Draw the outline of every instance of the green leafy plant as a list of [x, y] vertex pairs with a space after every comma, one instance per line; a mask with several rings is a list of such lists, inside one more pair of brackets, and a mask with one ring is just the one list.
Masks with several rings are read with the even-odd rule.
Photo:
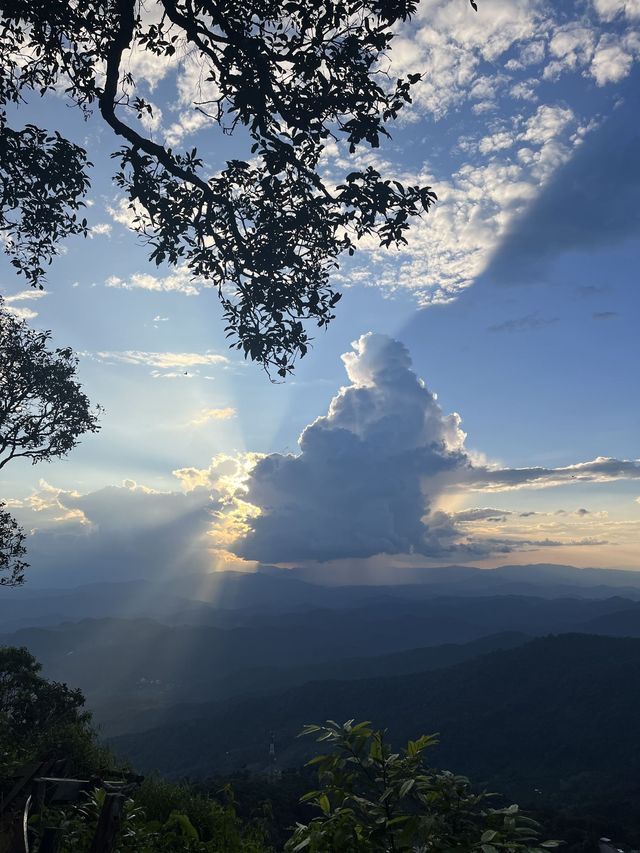
[[454, 851], [477, 851], [481, 853], [520, 853], [542, 853], [559, 845], [554, 841], [539, 841], [538, 824], [522, 814], [517, 805], [500, 808], [491, 807], [491, 794], [474, 792], [467, 778], [448, 772], [434, 770], [425, 765], [424, 752], [438, 741], [436, 736], [422, 736], [398, 752], [392, 750], [383, 731], [374, 730], [368, 722], [356, 723], [352, 720], [341, 725], [333, 721], [305, 727], [303, 735], [316, 734], [318, 741], [329, 746], [329, 751], [314, 758], [310, 763], [318, 768], [320, 786], [302, 799], [318, 807], [320, 814], [308, 824], [299, 824], [286, 847], [287, 853], [382, 853], [410, 851], [414, 853], [450, 853]]
[[41, 666], [26, 648], [0, 647], [0, 779], [22, 764], [33, 761], [57, 758], [65, 758], [72, 773], [97, 773], [114, 769], [114, 759], [109, 750], [98, 743], [91, 722], [91, 715], [84, 710], [84, 697], [79, 689], [70, 689], [66, 684], [50, 681], [41, 675]]
[[[125, 801], [115, 849], [117, 853], [271, 853], [258, 827], [238, 820], [232, 803], [223, 806], [214, 800], [197, 794], [187, 785], [152, 779]], [[105, 789], [99, 788], [89, 792], [82, 801], [64, 809], [49, 808], [33, 815], [30, 824], [36, 847], [45, 826], [60, 828], [60, 853], [85, 853], [90, 849], [106, 797]]]

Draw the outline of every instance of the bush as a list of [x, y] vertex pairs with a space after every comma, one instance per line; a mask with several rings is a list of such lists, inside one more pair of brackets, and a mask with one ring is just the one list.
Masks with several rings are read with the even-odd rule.
[[383, 732], [373, 730], [367, 722], [338, 724], [330, 720], [325, 726], [307, 726], [302, 734], [318, 734], [318, 741], [328, 744], [330, 751], [311, 760], [319, 772], [320, 788], [304, 796], [319, 809], [320, 815], [308, 824], [299, 824], [286, 847], [287, 853], [382, 853], [410, 851], [414, 853], [448, 853], [452, 851], [478, 851], [482, 853], [516, 852], [543, 853], [559, 844], [553, 841], [539, 842], [537, 823], [521, 814], [517, 805], [500, 808], [490, 807], [490, 795], [473, 793], [468, 779], [446, 772], [436, 772], [424, 764], [424, 752], [437, 741], [434, 736], [425, 736], [410, 742], [402, 752], [392, 752]]

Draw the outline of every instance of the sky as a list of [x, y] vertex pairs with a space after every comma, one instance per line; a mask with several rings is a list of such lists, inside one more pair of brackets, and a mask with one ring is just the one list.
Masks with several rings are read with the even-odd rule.
[[[398, 33], [388, 60], [390, 73], [424, 72], [411, 105], [382, 148], [352, 156], [332, 142], [321, 166], [335, 180], [355, 166], [371, 164], [403, 180], [432, 184], [440, 199], [432, 212], [414, 223], [403, 250], [383, 250], [369, 241], [335, 275], [343, 294], [336, 319], [285, 383], [272, 384], [261, 369], [228, 351], [216, 293], [180, 268], [150, 266], [144, 247], [128, 227], [131, 215], [111, 179], [117, 141], [97, 116], [87, 121], [55, 95], [25, 106], [23, 118], [59, 130], [88, 148], [94, 167], [87, 209], [92, 237], [70, 239], [49, 271], [45, 292], [31, 291], [0, 260], [0, 290], [8, 308], [80, 355], [79, 375], [89, 397], [104, 407], [100, 429], [62, 460], [33, 467], [19, 460], [3, 468], [0, 493], [29, 534], [30, 581], [50, 585], [230, 568], [251, 570], [256, 564], [358, 566], [549, 563], [640, 569], [640, 397], [638, 393], [640, 229], [640, 0], [483, 0], [476, 14], [464, 0], [422, 0], [417, 16]], [[168, 63], [136, 53], [128, 59], [141, 90], [156, 106], [150, 130], [156, 140], [200, 150], [213, 173], [234, 150], [234, 143], [192, 109], [201, 71], [181, 51]]]

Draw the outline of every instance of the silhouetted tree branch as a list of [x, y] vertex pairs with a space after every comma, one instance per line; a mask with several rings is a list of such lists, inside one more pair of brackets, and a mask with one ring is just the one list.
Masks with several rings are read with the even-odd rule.
[[49, 349], [50, 332], [32, 330], [0, 305], [0, 470], [10, 461], [17, 458], [28, 458], [33, 464], [66, 455], [77, 443], [80, 435], [87, 432], [95, 432], [99, 429], [97, 418], [99, 407], [93, 410], [89, 400], [76, 380], [77, 358], [70, 348]]
[[[99, 428], [97, 420], [100, 407], [93, 408], [76, 380], [77, 358], [69, 348], [49, 349], [50, 332], [33, 330], [3, 307], [0, 299], [0, 471], [11, 459], [28, 458], [33, 464], [66, 455], [78, 442], [79, 436], [86, 432], [96, 432]], [[24, 580], [25, 562], [24, 531], [0, 501], [0, 585], [19, 586]]]
[[[343, 139], [352, 155], [363, 145], [375, 148], [410, 97], [411, 87], [422, 77], [418, 72], [392, 82], [378, 70], [391, 45], [394, 27], [408, 20], [418, 7], [416, 0], [158, 0], [143, 5], [137, 0], [76, 0], [0, 0], [0, 227], [7, 236], [5, 247], [18, 271], [38, 287], [61, 239], [88, 231], [78, 212], [89, 184], [87, 152], [61, 136], [29, 125], [19, 131], [8, 126], [7, 106], [20, 104], [31, 91], [42, 95], [60, 89], [89, 116], [94, 105], [125, 145], [113, 155], [120, 163], [115, 179], [138, 215], [134, 226], [148, 243], [154, 263], [185, 264], [193, 276], [217, 286], [231, 344], [284, 378], [310, 345], [305, 320], [324, 328], [333, 318], [339, 295], [329, 278], [343, 252], [353, 253], [360, 238], [374, 235], [384, 247], [403, 244], [410, 219], [429, 209], [436, 196], [429, 186], [406, 186], [354, 161], [354, 169], [338, 186], [327, 176], [322, 159], [328, 140]], [[138, 94], [126, 61], [130, 50], [143, 50], [163, 59], [187, 52], [199, 65], [214, 94], [197, 107], [226, 133], [242, 127], [249, 152], [247, 160], [230, 159], [218, 174], [208, 175], [196, 149], [182, 153], [154, 141], [138, 120], [153, 110]]]
[[17, 586], [24, 583], [24, 573], [27, 565], [22, 559], [26, 552], [24, 545], [25, 534], [23, 530], [9, 512], [5, 510], [5, 504], [0, 501], [0, 586]]

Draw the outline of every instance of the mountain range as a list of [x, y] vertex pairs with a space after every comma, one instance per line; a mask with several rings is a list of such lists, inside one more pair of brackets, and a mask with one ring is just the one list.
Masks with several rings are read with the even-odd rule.
[[26, 646], [42, 664], [44, 676], [81, 688], [104, 738], [141, 770], [158, 769], [173, 777], [221, 776], [243, 769], [259, 773], [266, 768], [269, 739], [275, 733], [279, 764], [298, 767], [316, 747], [296, 736], [305, 723], [327, 719], [369, 718], [397, 741], [439, 730], [442, 742], [432, 754], [435, 764], [453, 769], [536, 808], [571, 808], [607, 816], [627, 815], [640, 794], [640, 728], [640, 572], [577, 568], [545, 564], [484, 570], [459, 566], [338, 572], [325, 568], [285, 570], [263, 565], [254, 574], [233, 572], [83, 585], [70, 589], [0, 589], [0, 645]]
[[343, 609], [377, 600], [387, 601], [399, 598], [424, 599], [446, 596], [474, 597], [510, 595], [544, 597], [608, 598], [617, 595], [635, 601], [640, 600], [640, 572], [600, 569], [580, 569], [563, 565], [538, 564], [484, 569], [455, 566], [432, 568], [388, 568], [384, 571], [352, 569], [338, 572], [331, 567], [287, 570], [264, 565], [255, 573], [221, 572], [204, 575], [189, 575], [165, 579], [87, 584], [69, 588], [41, 588], [29, 586], [10, 590], [0, 587], [0, 625], [4, 634], [25, 627], [58, 625], [62, 622], [88, 618], [154, 618], [169, 624], [201, 623], [216, 624], [222, 627], [242, 624], [256, 613], [283, 612], [321, 607]]
[[482, 787], [499, 790], [529, 806], [570, 808], [578, 802], [583, 812], [597, 814], [601, 808], [633, 808], [640, 791], [640, 713], [640, 639], [565, 634], [535, 639], [511, 648], [494, 651], [448, 667], [430, 671], [356, 680], [350, 678], [313, 681], [267, 696], [244, 698], [190, 709], [194, 716], [168, 717], [164, 724], [145, 731], [112, 738], [111, 744], [143, 770], [157, 769], [174, 777], [203, 778], [231, 773], [242, 768], [260, 772], [268, 765], [268, 745], [274, 733], [280, 767], [298, 766], [320, 749], [312, 740], [297, 737], [305, 723], [363, 718], [388, 729], [388, 736], [397, 746], [418, 734], [439, 732], [440, 742], [430, 755], [432, 764], [469, 775]]

